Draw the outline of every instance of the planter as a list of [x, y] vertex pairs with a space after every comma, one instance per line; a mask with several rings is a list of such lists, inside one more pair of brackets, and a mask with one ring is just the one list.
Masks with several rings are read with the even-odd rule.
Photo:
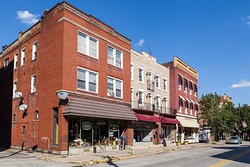
[[188, 141], [184, 141], [184, 145], [187, 145], [188, 143]]
[[176, 144], [178, 146], [182, 145], [181, 144], [181, 142], [177, 141]]

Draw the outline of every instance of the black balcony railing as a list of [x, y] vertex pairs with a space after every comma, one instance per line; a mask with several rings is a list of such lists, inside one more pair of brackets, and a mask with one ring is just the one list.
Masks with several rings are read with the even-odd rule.
[[155, 105], [155, 104], [143, 102], [135, 101], [134, 100], [131, 104], [132, 109], [140, 110], [144, 110], [156, 112], [164, 114], [167, 114], [176, 115], [176, 111], [175, 109], [167, 108], [169, 107], [159, 106]]

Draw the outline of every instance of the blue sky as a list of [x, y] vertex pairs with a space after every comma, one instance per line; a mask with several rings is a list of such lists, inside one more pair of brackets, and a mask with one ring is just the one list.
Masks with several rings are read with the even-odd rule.
[[[234, 104], [238, 106], [238, 103], [250, 105], [250, 9], [250, 0], [146, 0], [68, 0], [67, 2], [86, 13], [94, 16], [112, 27], [118, 32], [129, 38], [132, 42], [132, 48], [137, 51], [144, 51], [150, 53], [161, 63], [172, 61], [175, 55], [191, 66], [199, 72], [199, 98], [202, 94], [215, 93], [221, 95], [226, 94], [232, 98]], [[8, 45], [17, 39], [19, 30], [26, 30], [37, 21], [41, 18], [44, 9], [50, 9], [57, 3], [62, 1], [51, 0], [47, 1], [21, 0], [23, 1], [10, 0], [1, 2], [0, 11], [1, 18], [0, 35], [0, 46], [7, 44]]]

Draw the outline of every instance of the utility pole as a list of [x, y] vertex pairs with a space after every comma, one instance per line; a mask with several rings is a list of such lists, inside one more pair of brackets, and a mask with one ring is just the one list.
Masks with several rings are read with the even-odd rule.
[[237, 124], [238, 132], [238, 136], [240, 136], [240, 128], [239, 130], [240, 126], [240, 102], [238, 105], [238, 112], [237, 119], [238, 117]]

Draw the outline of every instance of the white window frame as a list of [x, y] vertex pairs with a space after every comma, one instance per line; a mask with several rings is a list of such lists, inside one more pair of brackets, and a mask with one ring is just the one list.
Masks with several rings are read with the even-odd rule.
[[184, 92], [188, 93], [187, 92], [189, 84], [188, 83], [188, 79], [184, 78]]
[[[107, 79], [107, 94], [108, 96], [112, 96], [118, 98], [123, 98], [123, 81], [116, 78], [115, 78], [108, 76]], [[117, 89], [117, 82], [119, 82], [121, 87], [120, 89], [121, 93], [121, 96], [118, 96], [116, 91]], [[113, 88], [112, 90], [108, 90], [108, 80], [111, 80], [112, 82], [112, 88]]]
[[189, 104], [190, 108], [190, 115], [193, 115], [193, 110], [194, 104], [192, 103]]
[[17, 91], [17, 82], [16, 82], [14, 83], [13, 84], [13, 98], [15, 98], [15, 94]]
[[163, 78], [163, 89], [164, 91], [168, 91], [168, 83], [166, 82], [168, 82], [167, 78]]
[[[140, 89], [138, 91], [138, 102], [139, 106], [144, 106], [144, 90]], [[140, 98], [140, 94], [141, 96], [141, 105], [140, 103], [140, 99], [139, 101]]]
[[155, 77], [155, 86], [158, 90], [159, 89], [161, 88], [160, 79], [160, 75], [156, 74]]
[[131, 62], [131, 80], [134, 80], [134, 64], [135, 63]]
[[35, 41], [32, 46], [32, 60], [35, 60], [37, 57], [37, 41]]
[[26, 54], [26, 48], [23, 48], [21, 51], [21, 62], [20, 66], [21, 66], [25, 65], [25, 61], [27, 60], [25, 60], [26, 56], [25, 58]]
[[35, 120], [39, 120], [39, 111], [37, 109], [35, 112]]
[[[139, 66], [138, 76], [138, 80], [140, 83], [144, 83], [144, 68], [140, 67]], [[140, 81], [140, 77], [141, 75], [141, 80]], [[141, 70], [141, 74], [140, 73]]]
[[[189, 90], [190, 95], [192, 95], [193, 89], [194, 89], [193, 86], [194, 86], [193, 82], [189, 81]], [[191, 89], [190, 90], [191, 87], [193, 88]], [[191, 84], [192, 86], [190, 87]]]
[[[155, 102], [156, 106], [155, 106], [158, 111], [161, 107], [161, 103], [160, 99], [161, 99], [159, 94], [156, 94], [155, 98]], [[157, 104], [158, 104], [158, 105], [157, 106]]]
[[14, 54], [14, 69], [17, 69], [18, 67], [18, 53]]
[[[108, 44], [107, 54], [108, 64], [110, 64], [117, 67], [122, 69], [123, 67], [123, 52], [109, 45]], [[117, 53], [120, 52], [120, 60], [121, 58], [120, 63], [120, 67], [117, 63]], [[112, 50], [110, 55], [109, 53], [110, 49]]]
[[184, 100], [179, 97], [179, 101], [178, 105], [179, 109], [179, 112], [182, 113], [182, 109], [183, 103]]
[[135, 107], [134, 106], [134, 89], [135, 88], [131, 87], [131, 108]]
[[[197, 96], [198, 88], [197, 84], [194, 84], [194, 96]], [[195, 89], [195, 87], [196, 87], [196, 88]]]
[[4, 60], [4, 69], [8, 69], [9, 63], [10, 63], [10, 59], [8, 58]]
[[33, 74], [31, 77], [31, 93], [32, 93], [36, 92], [36, 88], [37, 82], [36, 74]]
[[185, 100], [185, 114], [189, 113], [188, 112], [188, 105], [189, 105], [187, 100], [186, 102]]
[[[77, 36], [78, 38], [77, 44], [78, 43], [77, 47], [78, 45], [77, 49], [79, 53], [85, 54], [91, 57], [98, 59], [99, 57], [99, 43], [98, 39], [95, 38], [83, 32], [79, 31], [78, 32]], [[96, 42], [96, 46], [95, 50], [96, 54], [94, 55], [91, 54], [91, 48], [90, 43], [92, 39]], [[82, 41], [81, 42], [80, 37], [81, 35], [85, 37], [85, 43], [81, 43]]]
[[182, 90], [183, 79], [179, 74], [178, 76], [178, 89], [181, 90]]
[[[88, 91], [89, 92], [98, 93], [98, 73], [94, 71], [89, 70], [81, 67], [77, 67], [77, 89], [80, 90]], [[96, 74], [95, 75], [95, 80], [94, 82], [96, 86], [95, 88], [96, 90], [94, 91], [90, 90], [90, 75], [91, 77], [90, 73]], [[85, 71], [85, 75], [84, 73], [85, 80], [83, 80], [83, 79], [79, 77], [78, 72], [79, 68], [80, 70], [84, 70]], [[85, 81], [85, 88], [82, 88], [78, 87], [78, 81]]]

